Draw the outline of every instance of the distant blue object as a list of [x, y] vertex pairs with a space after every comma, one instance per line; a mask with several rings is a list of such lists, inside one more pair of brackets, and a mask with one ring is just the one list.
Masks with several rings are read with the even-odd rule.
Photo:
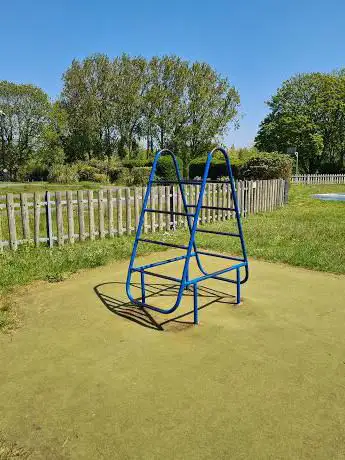
[[345, 193], [330, 193], [326, 194], [317, 194], [313, 195], [313, 197], [321, 200], [328, 201], [345, 201]]
[[[209, 152], [207, 159], [202, 180], [185, 180], [181, 178], [178, 163], [174, 154], [169, 150], [165, 149], [157, 152], [152, 167], [145, 195], [128, 270], [126, 285], [126, 290], [128, 297], [133, 304], [165, 314], [171, 313], [177, 309], [181, 302], [184, 291], [190, 286], [193, 286], [194, 306], [194, 324], [198, 324], [198, 283], [211, 278], [236, 284], [236, 304], [240, 303], [240, 286], [247, 281], [249, 276], [247, 254], [243, 234], [235, 185], [229, 157], [227, 153], [223, 148], [218, 147]], [[182, 215], [186, 217], [190, 236], [189, 242], [187, 246], [157, 241], [146, 238], [141, 238], [144, 222], [144, 217], [147, 212], [154, 212], [172, 215]], [[229, 181], [210, 181], [213, 183], [230, 184], [234, 204], [234, 208], [228, 208], [202, 205], [210, 166], [213, 156], [216, 151], [223, 153], [225, 159], [229, 177]], [[145, 293], [145, 275], [155, 276], [159, 278], [168, 280], [179, 284], [176, 301], [172, 307], [164, 309], [149, 305]], [[195, 235], [197, 231], [217, 235], [240, 238], [242, 257], [234, 257], [212, 253], [197, 249], [195, 241]], [[181, 194], [184, 212], [167, 211], [152, 209], [147, 206], [153, 184], [171, 185], [177, 183]], [[203, 229], [198, 229], [198, 222], [201, 209], [234, 210], [238, 229], [237, 233], [220, 232]], [[156, 244], [180, 249], [186, 251], [185, 255], [141, 266], [134, 266], [139, 242]], [[169, 181], [154, 181], [158, 161], [161, 155], [170, 155], [174, 164], [177, 178], [177, 182]], [[209, 274], [203, 267], [200, 260], [200, 255], [223, 258], [235, 263], [226, 268]], [[149, 269], [180, 260], [185, 260], [181, 278], [177, 278], [164, 274], [154, 272]], [[200, 191], [196, 205], [187, 204], [184, 188], [184, 184], [201, 185]], [[134, 299], [131, 293], [131, 278], [133, 273], [140, 273], [141, 299]], [[191, 257], [195, 257], [202, 275], [193, 279], [189, 279], [189, 266]], [[232, 271], [236, 271], [236, 281], [219, 276]], [[244, 276], [241, 280], [241, 271], [242, 267], [244, 271]], [[194, 213], [189, 210], [195, 208]]]

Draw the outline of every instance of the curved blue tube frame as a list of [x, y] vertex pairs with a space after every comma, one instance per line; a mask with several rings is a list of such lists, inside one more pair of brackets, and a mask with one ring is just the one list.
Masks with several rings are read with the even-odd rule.
[[[236, 304], [240, 303], [240, 285], [246, 282], [249, 276], [247, 253], [244, 239], [236, 190], [229, 157], [225, 149], [218, 147], [208, 153], [203, 176], [201, 183], [201, 187], [195, 211], [194, 216], [188, 211], [189, 207], [186, 200], [183, 183], [178, 164], [175, 156], [168, 148], [157, 152], [153, 163], [145, 195], [128, 270], [126, 285], [127, 296], [132, 303], [139, 306], [148, 308], [161, 313], [168, 314], [176, 310], [181, 302], [184, 291], [188, 286], [193, 285], [194, 301], [194, 323], [198, 324], [197, 289], [197, 283], [207, 279], [212, 278], [236, 284], [237, 288], [236, 293]], [[170, 155], [173, 161], [187, 221], [190, 237], [189, 243], [187, 247], [180, 247], [186, 250], [186, 255], [139, 267], [134, 267], [134, 263], [144, 223], [144, 216], [148, 209], [147, 206], [156, 172], [158, 160], [163, 155]], [[197, 230], [199, 216], [201, 210], [210, 166], [215, 152], [220, 151], [224, 156], [228, 172], [229, 179], [234, 205], [235, 217], [237, 222], [238, 232], [238, 236], [240, 240], [243, 258], [239, 258], [214, 254], [203, 251], [198, 251], [195, 242], [195, 234]], [[145, 289], [145, 273], [149, 275], [153, 275], [157, 277], [174, 281], [180, 284], [175, 304], [170, 309], [163, 309], [150, 305], [146, 302]], [[220, 270], [209, 274], [203, 267], [199, 255], [201, 254], [215, 256], [237, 261], [237, 263], [226, 269]], [[184, 259], [185, 261], [181, 279], [174, 278], [148, 271], [149, 268]], [[142, 296], [140, 301], [132, 296], [131, 291], [131, 277], [133, 272], [139, 272], [140, 274]], [[191, 257], [195, 257], [199, 269], [203, 276], [189, 280], [189, 265]], [[232, 270], [236, 270], [236, 280], [232, 280], [219, 276]], [[243, 279], [240, 278], [240, 269], [244, 266], [245, 274]], [[165, 245], [165, 243], [154, 241], [155, 244]], [[222, 236], [222, 232], [216, 232], [211, 232]]]

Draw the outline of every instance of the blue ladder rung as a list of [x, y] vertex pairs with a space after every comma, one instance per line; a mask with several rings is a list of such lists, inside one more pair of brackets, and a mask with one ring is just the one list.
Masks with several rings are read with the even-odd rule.
[[186, 285], [192, 285], [205, 280], [216, 277], [216, 276], [232, 271], [245, 266], [248, 264], [245, 262], [241, 262], [241, 263], [233, 265], [233, 266], [222, 269], [217, 271], [210, 274], [204, 275], [198, 278], [194, 278], [194, 279], [187, 282], [186, 281]]
[[131, 271], [134, 272], [144, 273], [145, 274], [158, 277], [159, 278], [165, 279], [179, 283], [181, 283], [182, 280], [177, 278], [168, 276], [169, 275], [158, 274], [147, 270], [143, 270], [140, 268], [132, 268]]
[[172, 244], [174, 243], [160, 242], [160, 241], [141, 238], [138, 238], [138, 241], [149, 243], [166, 246], [175, 248], [179, 249], [183, 249], [187, 250], [188, 248], [187, 246]]
[[205, 255], [213, 257], [223, 258], [224, 259], [237, 261], [242, 262], [246, 262], [246, 260], [242, 258], [230, 256], [226, 256], [222, 254], [214, 253], [203, 251], [198, 249], [196, 252], [197, 252], [197, 254]]
[[142, 211], [147, 212], [164, 214], [175, 215], [190, 217], [194, 217], [196, 215], [191, 213], [186, 213], [171, 211], [158, 210], [156, 209], [146, 208]]
[[[216, 206], [201, 206], [201, 209], [219, 210], [234, 211], [235, 211], [235, 208], [220, 207]], [[195, 205], [187, 205], [187, 207], [191, 207], [195, 208], [197, 206]]]
[[212, 234], [228, 236], [235, 237], [241, 237], [241, 235], [239, 234], [228, 232], [213, 231], [211, 230], [202, 229], [198, 228], [200, 229], [196, 229], [197, 232], [208, 233]]

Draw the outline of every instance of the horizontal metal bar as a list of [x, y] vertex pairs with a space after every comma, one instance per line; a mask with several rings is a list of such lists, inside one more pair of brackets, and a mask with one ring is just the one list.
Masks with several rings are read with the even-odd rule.
[[138, 241], [160, 245], [176, 248], [181, 249], [187, 250], [188, 248], [187, 246], [177, 245], [172, 243], [162, 242], [154, 240], [146, 239], [142, 238], [138, 238]]
[[[183, 184], [198, 185], [202, 184], [202, 180], [181, 180], [180, 182], [178, 181], [152, 181], [153, 184], [162, 185], [174, 185]], [[207, 180], [206, 183], [226, 184], [228, 184], [231, 182], [229, 181], [209, 180]]]
[[241, 267], [246, 265], [246, 263], [245, 262], [241, 262], [241, 263], [233, 265], [233, 266], [225, 268], [226, 269], [219, 270], [210, 274], [201, 276], [202, 277], [196, 278], [187, 282], [186, 281], [186, 285], [190, 285], [195, 284], [204, 280], [217, 277], [217, 276]]
[[[142, 269], [146, 270], [145, 269], [163, 265], [173, 262], [181, 260], [186, 258], [187, 256], [188, 255], [185, 255], [181, 256], [169, 259], [162, 261], [157, 262], [150, 264], [144, 265], [140, 267], [135, 267], [133, 268]], [[195, 256], [195, 253], [193, 253], [192, 252], [191, 257]]]
[[241, 262], [245, 262], [245, 260], [241, 258], [229, 256], [221, 255], [223, 254], [212, 253], [200, 250], [197, 250], [197, 254], [205, 255], [215, 257], [222, 258], [228, 260], [232, 260]]
[[219, 276], [215, 275], [214, 278], [215, 279], [231, 283], [236, 284], [236, 280], [233, 280], [229, 279]]
[[[235, 208], [220, 207], [216, 206], [201, 206], [201, 209], [205, 209], [218, 210], [235, 211]], [[195, 205], [187, 205], [187, 207], [191, 207], [195, 208], [197, 206]]]
[[215, 231], [203, 229], [198, 228], [196, 231], [199, 232], [204, 233], [208, 233], [212, 234], [228, 236], [235, 237], [240, 237], [240, 235], [235, 233], [225, 232]]
[[176, 278], [165, 275], [159, 274], [146, 270], [142, 270], [139, 268], [132, 268], [131, 271], [134, 272], [142, 272], [148, 275], [155, 276], [159, 278], [165, 279], [179, 283], [181, 283], [181, 279]]
[[185, 213], [172, 211], [168, 211], [153, 209], [146, 208], [145, 210], [144, 208], [144, 212], [158, 213], [163, 214], [174, 215], [178, 215], [188, 217], [194, 217], [195, 215], [196, 214], [189, 213]]

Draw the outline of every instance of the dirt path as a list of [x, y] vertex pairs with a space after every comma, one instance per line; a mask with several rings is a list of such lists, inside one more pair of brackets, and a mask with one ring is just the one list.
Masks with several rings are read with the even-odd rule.
[[[254, 261], [251, 265], [251, 279], [243, 291], [244, 303], [238, 309], [231, 305], [233, 298], [215, 291], [231, 292], [228, 285], [209, 281], [202, 292], [200, 318], [200, 327], [191, 326], [192, 314], [176, 320], [157, 314], [151, 316], [127, 306], [124, 287], [127, 263], [120, 263], [81, 273], [60, 284], [40, 283], [29, 288], [22, 300], [23, 326], [11, 336], [0, 336], [0, 432], [33, 452], [32, 459], [256, 459], [339, 459], [345, 457], [345, 296], [345, 277]], [[174, 293], [160, 280], [154, 280], [149, 288], [151, 292], [160, 291], [160, 305], [172, 304]], [[186, 297], [180, 315], [192, 308], [192, 297]], [[151, 256], [142, 259], [147, 263], [153, 260]], [[174, 256], [177, 252], [171, 251], [165, 256]], [[178, 273], [172, 267], [169, 274]]]

